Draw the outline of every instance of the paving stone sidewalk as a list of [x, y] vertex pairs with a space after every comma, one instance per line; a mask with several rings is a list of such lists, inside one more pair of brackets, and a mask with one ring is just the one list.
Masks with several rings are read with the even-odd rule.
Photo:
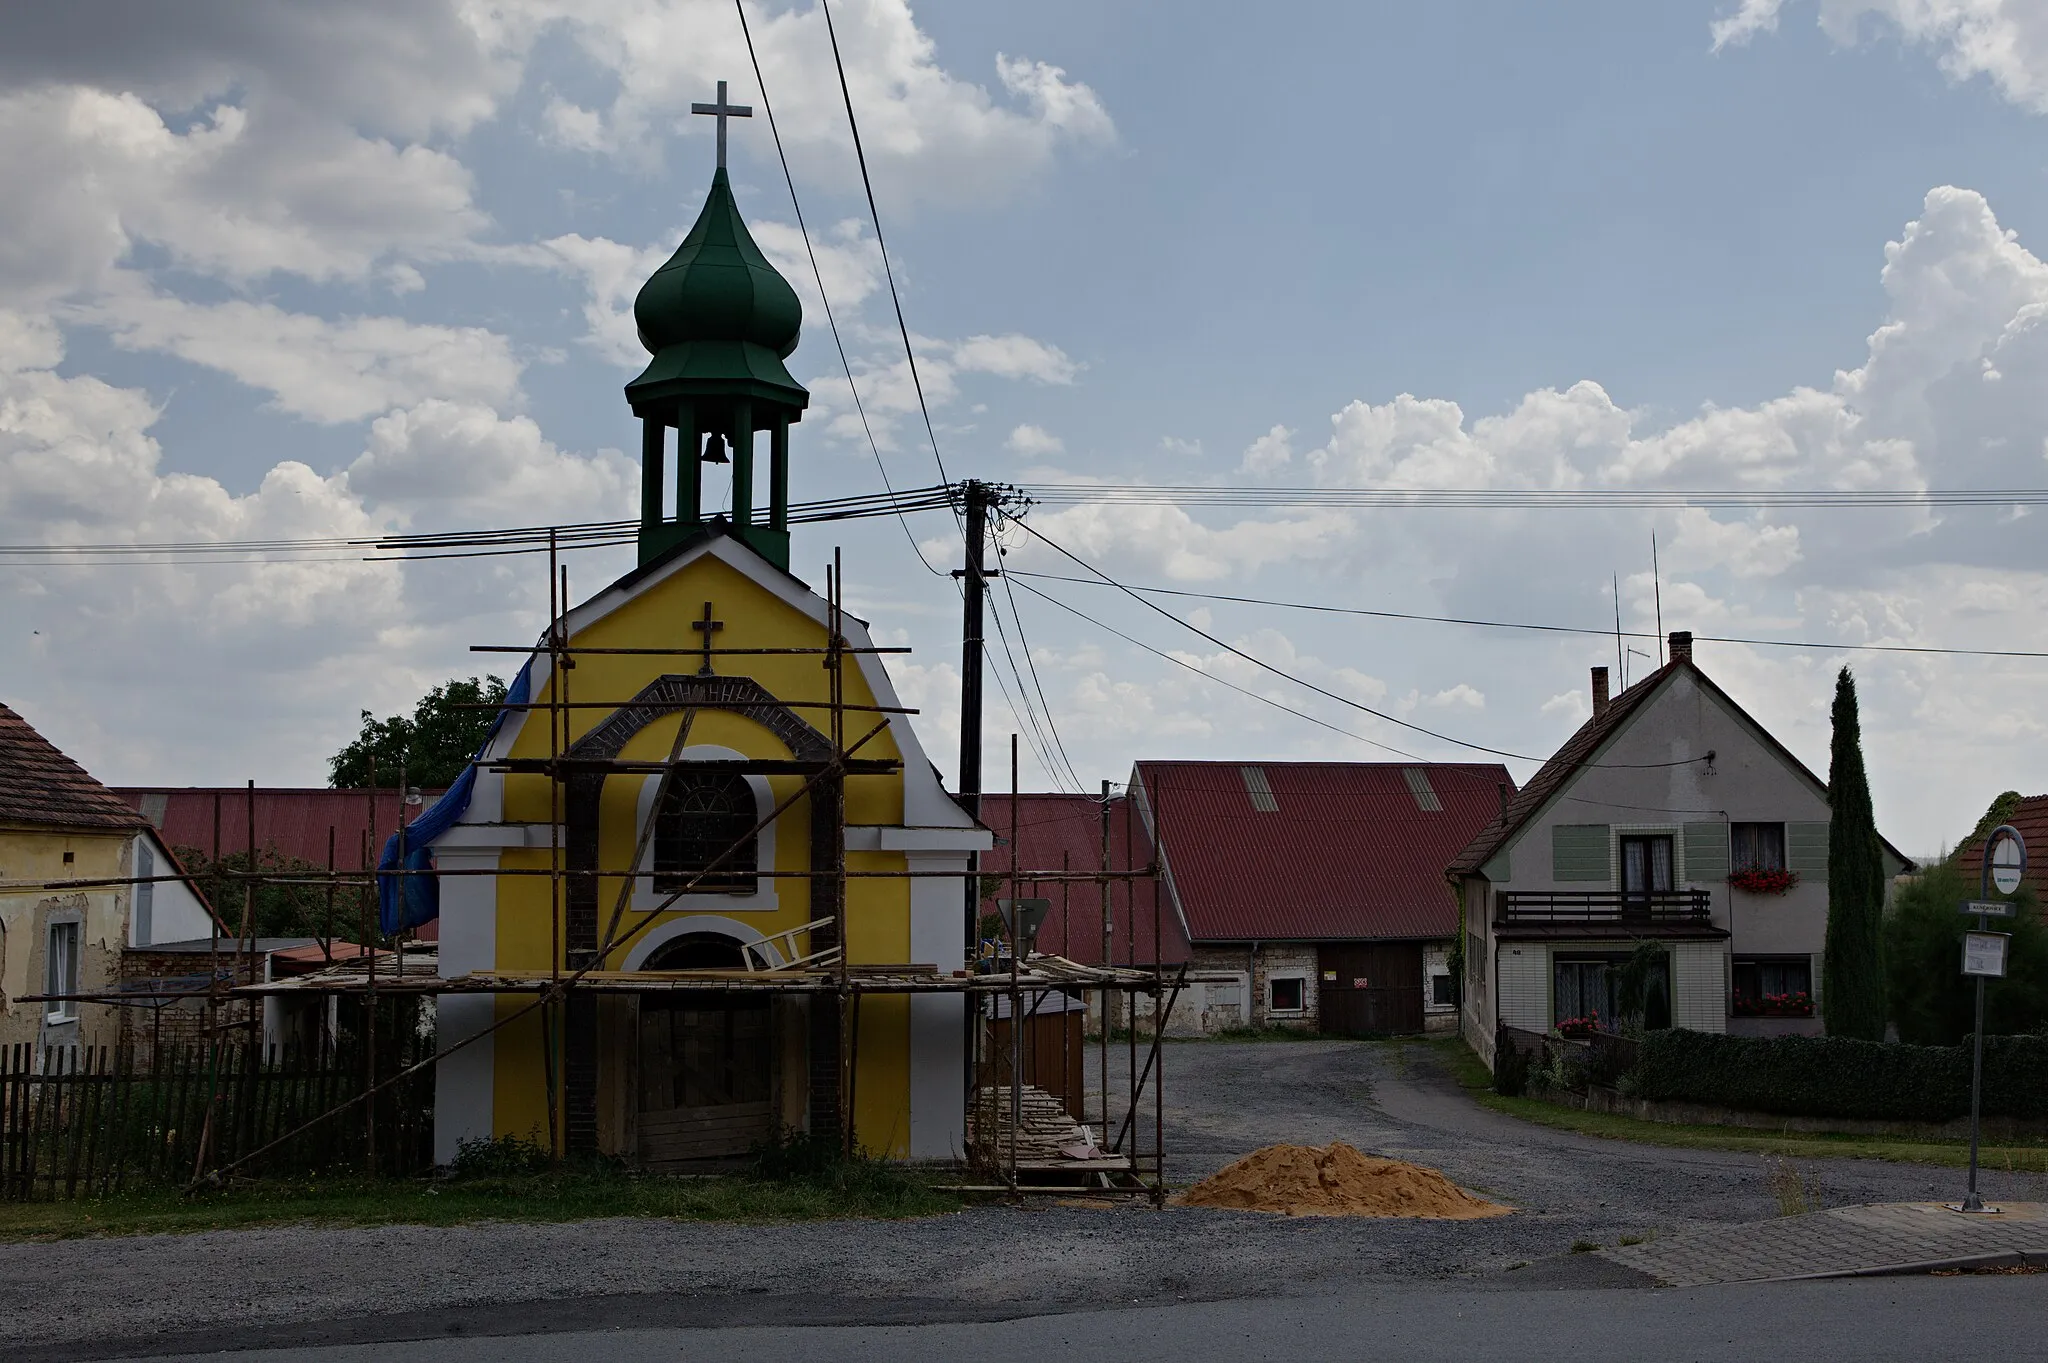
[[2001, 1203], [1999, 1215], [1959, 1214], [1934, 1201], [1855, 1206], [1755, 1223], [1701, 1227], [1636, 1245], [1601, 1250], [1604, 1258], [1650, 1275], [1663, 1285], [1678, 1286], [1853, 1274], [2013, 1253], [2048, 1260], [2048, 1203]]

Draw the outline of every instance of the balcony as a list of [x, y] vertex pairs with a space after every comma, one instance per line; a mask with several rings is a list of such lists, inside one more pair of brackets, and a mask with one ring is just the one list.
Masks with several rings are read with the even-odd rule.
[[1538, 935], [1593, 935], [1601, 933], [1719, 937], [1728, 935], [1712, 923], [1710, 891], [1703, 889], [1629, 894], [1618, 890], [1571, 892], [1496, 891], [1494, 925], [1497, 930], [1532, 930]]

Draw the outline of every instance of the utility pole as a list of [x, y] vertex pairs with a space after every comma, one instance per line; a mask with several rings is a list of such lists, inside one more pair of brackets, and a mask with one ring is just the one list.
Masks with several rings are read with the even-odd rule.
[[[978, 820], [981, 812], [982, 771], [982, 709], [986, 579], [985, 549], [988, 532], [988, 512], [994, 500], [994, 488], [971, 478], [960, 485], [965, 505], [963, 569], [954, 574], [963, 581], [963, 639], [958, 796], [967, 813]], [[964, 940], [969, 970], [978, 952], [980, 911], [978, 855], [970, 853], [964, 887]], [[974, 1071], [975, 1041], [979, 1020], [971, 1008], [964, 1013], [965, 1038], [964, 1053], [966, 1099], [971, 1105], [978, 1081]]]

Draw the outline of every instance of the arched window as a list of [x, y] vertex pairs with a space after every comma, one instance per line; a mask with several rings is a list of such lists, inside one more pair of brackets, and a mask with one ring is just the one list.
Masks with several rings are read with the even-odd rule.
[[690, 885], [691, 877], [717, 861], [717, 867], [691, 887], [691, 893], [755, 894], [758, 884], [754, 826], [758, 820], [752, 788], [743, 776], [736, 773], [698, 773], [676, 772], [655, 814], [653, 888], [657, 894], [675, 893]]

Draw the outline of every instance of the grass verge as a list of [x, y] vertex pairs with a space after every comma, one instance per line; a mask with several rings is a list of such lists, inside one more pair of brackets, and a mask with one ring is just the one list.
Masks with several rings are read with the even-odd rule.
[[631, 1174], [603, 1167], [463, 1176], [442, 1180], [376, 1180], [358, 1177], [250, 1182], [188, 1196], [176, 1189], [153, 1189], [73, 1202], [0, 1203], [0, 1241], [206, 1231], [294, 1223], [347, 1226], [395, 1224], [452, 1225], [478, 1221], [563, 1222], [610, 1217], [644, 1217], [691, 1221], [772, 1223], [857, 1218], [896, 1219], [949, 1213], [961, 1207], [959, 1197], [934, 1189], [925, 1177], [878, 1161], [856, 1160], [812, 1168], [694, 1178]]
[[[1583, 1111], [1531, 1097], [1506, 1097], [1492, 1092], [1488, 1070], [1462, 1039], [1447, 1038], [1420, 1043], [1430, 1047], [1463, 1089], [1480, 1105], [1504, 1114], [1541, 1125], [1597, 1137], [1684, 1148], [1715, 1149], [1779, 1157], [1882, 1160], [1962, 1168], [1968, 1164], [1967, 1141], [1820, 1133], [1653, 1122], [1623, 1115]], [[1979, 1158], [1983, 1168], [2025, 1172], [2048, 1172], [2048, 1144], [1984, 1145]]]

